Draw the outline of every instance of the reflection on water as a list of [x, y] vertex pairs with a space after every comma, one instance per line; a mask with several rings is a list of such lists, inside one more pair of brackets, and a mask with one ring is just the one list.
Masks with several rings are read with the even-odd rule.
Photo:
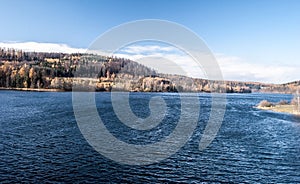
[[[222, 126], [216, 138], [208, 148], [201, 152], [198, 148], [201, 136], [209, 117], [211, 99], [209, 94], [200, 94], [201, 109], [198, 125], [190, 141], [178, 152], [160, 163], [144, 166], [135, 166], [121, 165], [102, 156], [89, 145], [80, 133], [75, 120], [72, 104], [71, 93], [43, 93], [8, 91], [0, 91], [1, 106], [0, 111], [0, 182], [68, 182], [159, 182], [187, 181], [192, 182], [227, 182], [300, 183], [300, 118], [289, 115], [258, 110], [252, 107], [264, 99], [271, 101], [289, 100], [293, 97], [289, 95], [248, 94], [231, 94], [227, 96], [227, 105], [226, 112]], [[121, 123], [113, 112], [109, 93], [96, 93], [97, 108], [109, 131], [119, 139], [132, 144], [150, 144], [160, 140], [172, 132], [180, 115], [180, 106], [178, 94], [167, 94], [135, 93], [129, 96], [131, 107], [136, 115], [142, 118], [149, 116], [150, 112], [148, 106], [149, 100], [152, 96], [161, 95], [168, 106], [165, 120], [156, 127], [150, 130], [143, 131], [130, 128]]]

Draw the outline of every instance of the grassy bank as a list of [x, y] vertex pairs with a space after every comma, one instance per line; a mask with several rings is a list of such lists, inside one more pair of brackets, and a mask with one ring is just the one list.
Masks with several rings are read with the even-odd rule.
[[300, 114], [297, 109], [297, 106], [296, 105], [292, 105], [289, 104], [285, 105], [277, 105], [269, 107], [257, 106], [258, 109], [266, 110], [275, 111], [273, 112], [287, 113], [295, 115], [300, 115]]

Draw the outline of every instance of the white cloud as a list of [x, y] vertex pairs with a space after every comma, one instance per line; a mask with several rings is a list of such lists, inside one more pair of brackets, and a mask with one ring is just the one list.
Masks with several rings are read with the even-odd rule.
[[152, 53], [163, 52], [161, 51], [168, 52], [176, 50], [172, 47], [166, 46], [150, 45], [143, 46], [139, 46], [131, 45], [133, 46], [126, 47], [122, 49], [122, 51], [127, 53], [130, 54], [134, 54], [134, 55], [143, 53], [147, 52], [145, 53]]
[[128, 58], [150, 67], [162, 73], [167, 73], [185, 75], [192, 77], [205, 78], [205, 74], [197, 63], [193, 61], [193, 59], [178, 49], [174, 47], [167, 46], [139, 46], [133, 45], [135, 46], [129, 46], [120, 50], [113, 55], [120, 57]]
[[69, 53], [82, 53], [86, 52], [86, 49], [77, 48], [73, 48], [65, 44], [49, 43], [28, 42], [27, 42], [0, 42], [0, 47], [9, 48], [14, 48], [20, 50], [26, 51], [45, 52], [50, 52]]
[[232, 56], [227, 56], [223, 54], [216, 54], [216, 58], [218, 62], [223, 73], [224, 79], [229, 80], [250, 81], [254, 81], [272, 83], [284, 83], [294, 81], [300, 79], [299, 70], [300, 66], [296, 66], [280, 65], [279, 64], [273, 65], [269, 65], [262, 63], [260, 64], [247, 62], [240, 58]]
[[[224, 54], [215, 54], [215, 57], [219, 65], [223, 75], [224, 80], [250, 81], [272, 83], [284, 83], [299, 80], [300, 78], [299, 72], [300, 66], [290, 66], [283, 64], [269, 65], [262, 63], [260, 64], [248, 62], [239, 57], [233, 56], [228, 56]], [[149, 46], [130, 46], [125, 49], [121, 50], [121, 54], [116, 54], [116, 55], [138, 61], [157, 70], [161, 72], [176, 73], [182, 74], [182, 70], [189, 76], [193, 77], [206, 78], [205, 71], [202, 71], [198, 64], [196, 63], [187, 55], [173, 47], [167, 47], [155, 46], [157, 47]], [[174, 63], [181, 67], [173, 67]]]

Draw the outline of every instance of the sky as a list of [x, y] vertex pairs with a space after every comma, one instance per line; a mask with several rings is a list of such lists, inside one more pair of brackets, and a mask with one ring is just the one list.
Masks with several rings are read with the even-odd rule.
[[[222, 71], [225, 80], [255, 81], [277, 83], [282, 83], [300, 79], [299, 69], [300, 65], [300, 0], [294, 0], [177, 0], [151, 0], [147, 1], [137, 0], [89, 0], [85, 1], [75, 0], [25, 0], [0, 0], [0, 15], [2, 22], [0, 29], [0, 47], [32, 48], [37, 51], [42, 50], [73, 52], [71, 51], [84, 51], [97, 37], [115, 26], [131, 21], [146, 19], [158, 19], [171, 21], [183, 25], [197, 34], [206, 44], [215, 55]], [[168, 58], [171, 54], [163, 53], [163, 49], [158, 52]], [[128, 57], [137, 59], [134, 53], [128, 53]], [[182, 58], [177, 58], [187, 65], [189, 61]], [[144, 50], [151, 47], [143, 45]], [[143, 51], [135, 54], [143, 55]], [[171, 59], [175, 59], [173, 54]], [[154, 60], [151, 62], [159, 62]]]

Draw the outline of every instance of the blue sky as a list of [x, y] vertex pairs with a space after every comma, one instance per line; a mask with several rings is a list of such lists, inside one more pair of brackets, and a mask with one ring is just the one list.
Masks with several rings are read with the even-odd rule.
[[[137, 0], [128, 0], [118, 1], [114, 0], [82, 1], [76, 0], [72, 1], [56, 0], [47, 1], [45, 0], [29, 0], [25, 1], [21, 0], [0, 0], [0, 17], [2, 17], [2, 23], [0, 31], [0, 42], [4, 43], [9, 42], [26, 42], [53, 43], [66, 44], [73, 48], [87, 48], [93, 40], [102, 33], [115, 26], [130, 21], [142, 19], [161, 19], [176, 22], [185, 26], [197, 33], [206, 43], [211, 50], [218, 55], [224, 57], [220, 59], [227, 60], [232, 58], [237, 62], [254, 65], [262, 65], [261, 68], [268, 65], [290, 67], [294, 68], [299, 67], [300, 35], [300, 0], [209, 0], [205, 1], [197, 0], [176, 0], [171, 1], [165, 0], [151, 0], [147, 1]], [[289, 80], [300, 79], [300, 77], [293, 73], [293, 76], [287, 76], [282, 82]], [[268, 82], [277, 82], [273, 79], [255, 78], [253, 80], [260, 80]], [[251, 80], [250, 76], [243, 80]]]

